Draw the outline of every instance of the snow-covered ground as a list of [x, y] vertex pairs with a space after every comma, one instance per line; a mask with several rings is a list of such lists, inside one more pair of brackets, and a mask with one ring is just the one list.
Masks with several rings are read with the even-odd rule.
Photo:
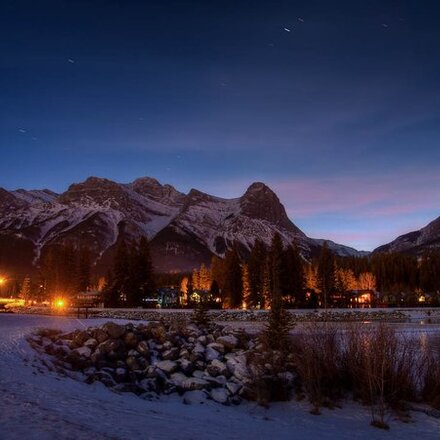
[[406, 424], [392, 419], [390, 433], [370, 427], [368, 409], [350, 402], [343, 403], [343, 409], [325, 410], [320, 417], [309, 414], [309, 404], [294, 402], [274, 404], [267, 410], [251, 403], [228, 407], [211, 402], [203, 404], [184, 405], [180, 396], [161, 397], [159, 401], [145, 401], [131, 394], [117, 394], [97, 383], [90, 385], [68, 378], [60, 377], [43, 369], [36, 354], [27, 344], [25, 336], [37, 327], [49, 327], [68, 330], [102, 323], [106, 320], [81, 320], [63, 317], [7, 314], [0, 314], [0, 440], [55, 439], [141, 439], [145, 440], [234, 439], [286, 439], [323, 440], [327, 439], [374, 440], [394, 438], [423, 440], [440, 439], [440, 420], [418, 412], [412, 414], [412, 423]]

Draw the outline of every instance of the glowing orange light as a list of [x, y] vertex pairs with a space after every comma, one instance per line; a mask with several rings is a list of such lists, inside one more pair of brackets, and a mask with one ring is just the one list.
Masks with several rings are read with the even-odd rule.
[[2, 277], [0, 277], [0, 285], [4, 284], [6, 282], [6, 278]]
[[65, 307], [65, 303], [64, 299], [60, 298], [59, 298], [54, 301], [54, 305], [55, 307], [60, 309]]

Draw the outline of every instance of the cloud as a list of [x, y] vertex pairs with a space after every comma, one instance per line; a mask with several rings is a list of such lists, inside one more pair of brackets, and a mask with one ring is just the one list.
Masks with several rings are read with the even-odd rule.
[[421, 210], [436, 208], [435, 204], [440, 202], [440, 176], [436, 170], [424, 172], [407, 170], [393, 171], [385, 175], [369, 175], [328, 177], [324, 178], [306, 177], [273, 182], [272, 186], [279, 196], [284, 201], [289, 212], [296, 217], [305, 218], [319, 214], [341, 214], [352, 217], [394, 216], [417, 212]]

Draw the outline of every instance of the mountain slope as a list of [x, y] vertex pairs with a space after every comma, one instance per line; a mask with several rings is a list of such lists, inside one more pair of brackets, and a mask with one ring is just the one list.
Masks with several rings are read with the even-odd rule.
[[[150, 238], [154, 262], [158, 270], [189, 270], [203, 262], [207, 264], [213, 255], [223, 256], [228, 248], [235, 246], [245, 255], [258, 237], [268, 245], [274, 234], [279, 233], [286, 244], [296, 242], [305, 258], [310, 257], [322, 245], [322, 241], [309, 238], [288, 218], [285, 209], [274, 192], [261, 182], [253, 183], [241, 197], [233, 199], [223, 199], [193, 189], [186, 195], [169, 185], [163, 185], [153, 178], [142, 178], [128, 184], [120, 184], [107, 179], [91, 177], [83, 182], [71, 185], [66, 192], [59, 195], [48, 190], [36, 191], [7, 191], [0, 188], [0, 264], [6, 265], [12, 260], [27, 271], [50, 246], [72, 243], [75, 247], [86, 246], [90, 249], [99, 272], [104, 271], [110, 262], [116, 244], [119, 240], [136, 239], [145, 234]], [[340, 245], [332, 244], [334, 251], [342, 255], [358, 254], [356, 250]]]
[[419, 230], [408, 233], [400, 236], [391, 242], [375, 249], [374, 252], [404, 252], [419, 255], [430, 249], [440, 249], [440, 216], [438, 218]]

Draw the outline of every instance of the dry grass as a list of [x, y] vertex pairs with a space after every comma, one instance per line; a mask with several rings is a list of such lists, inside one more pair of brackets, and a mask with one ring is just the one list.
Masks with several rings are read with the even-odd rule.
[[417, 382], [419, 375], [419, 361], [413, 346], [409, 341], [402, 337], [398, 337], [393, 329], [389, 326], [382, 324], [368, 331], [364, 331], [358, 327], [352, 327], [346, 334], [345, 358], [347, 373], [350, 378], [351, 386], [355, 397], [359, 398], [365, 403], [370, 405], [371, 410], [372, 424], [378, 427], [387, 427], [386, 419], [390, 409], [403, 409], [407, 401], [414, 400], [417, 395]]
[[423, 401], [427, 402], [435, 408], [440, 410], [440, 337], [432, 340], [430, 344], [422, 347], [423, 351], [423, 378], [421, 386], [421, 392]]
[[[425, 391], [425, 399], [434, 402], [439, 394], [440, 378], [439, 356], [431, 356], [428, 363], [420, 355], [420, 351], [413, 341], [407, 340], [401, 335], [397, 335], [391, 326], [383, 324], [370, 328], [360, 325], [354, 325], [345, 331], [325, 323], [320, 325], [306, 326], [302, 334], [295, 339], [293, 356], [301, 390], [305, 393], [313, 406], [312, 413], [319, 414], [320, 407], [334, 405], [344, 395], [352, 393], [353, 397], [370, 406], [372, 425], [386, 429], [388, 416], [392, 410], [403, 412], [406, 407], [406, 402], [420, 399], [421, 382]], [[427, 395], [427, 390], [434, 390], [431, 394]]]
[[330, 326], [323, 324], [306, 326], [303, 334], [295, 339], [293, 357], [294, 355], [295, 368], [299, 377], [302, 390], [306, 393], [310, 401], [314, 406], [312, 412], [318, 415], [320, 406], [332, 406], [334, 402], [342, 396], [345, 382], [343, 367], [343, 354], [341, 348], [341, 333], [336, 327]]

